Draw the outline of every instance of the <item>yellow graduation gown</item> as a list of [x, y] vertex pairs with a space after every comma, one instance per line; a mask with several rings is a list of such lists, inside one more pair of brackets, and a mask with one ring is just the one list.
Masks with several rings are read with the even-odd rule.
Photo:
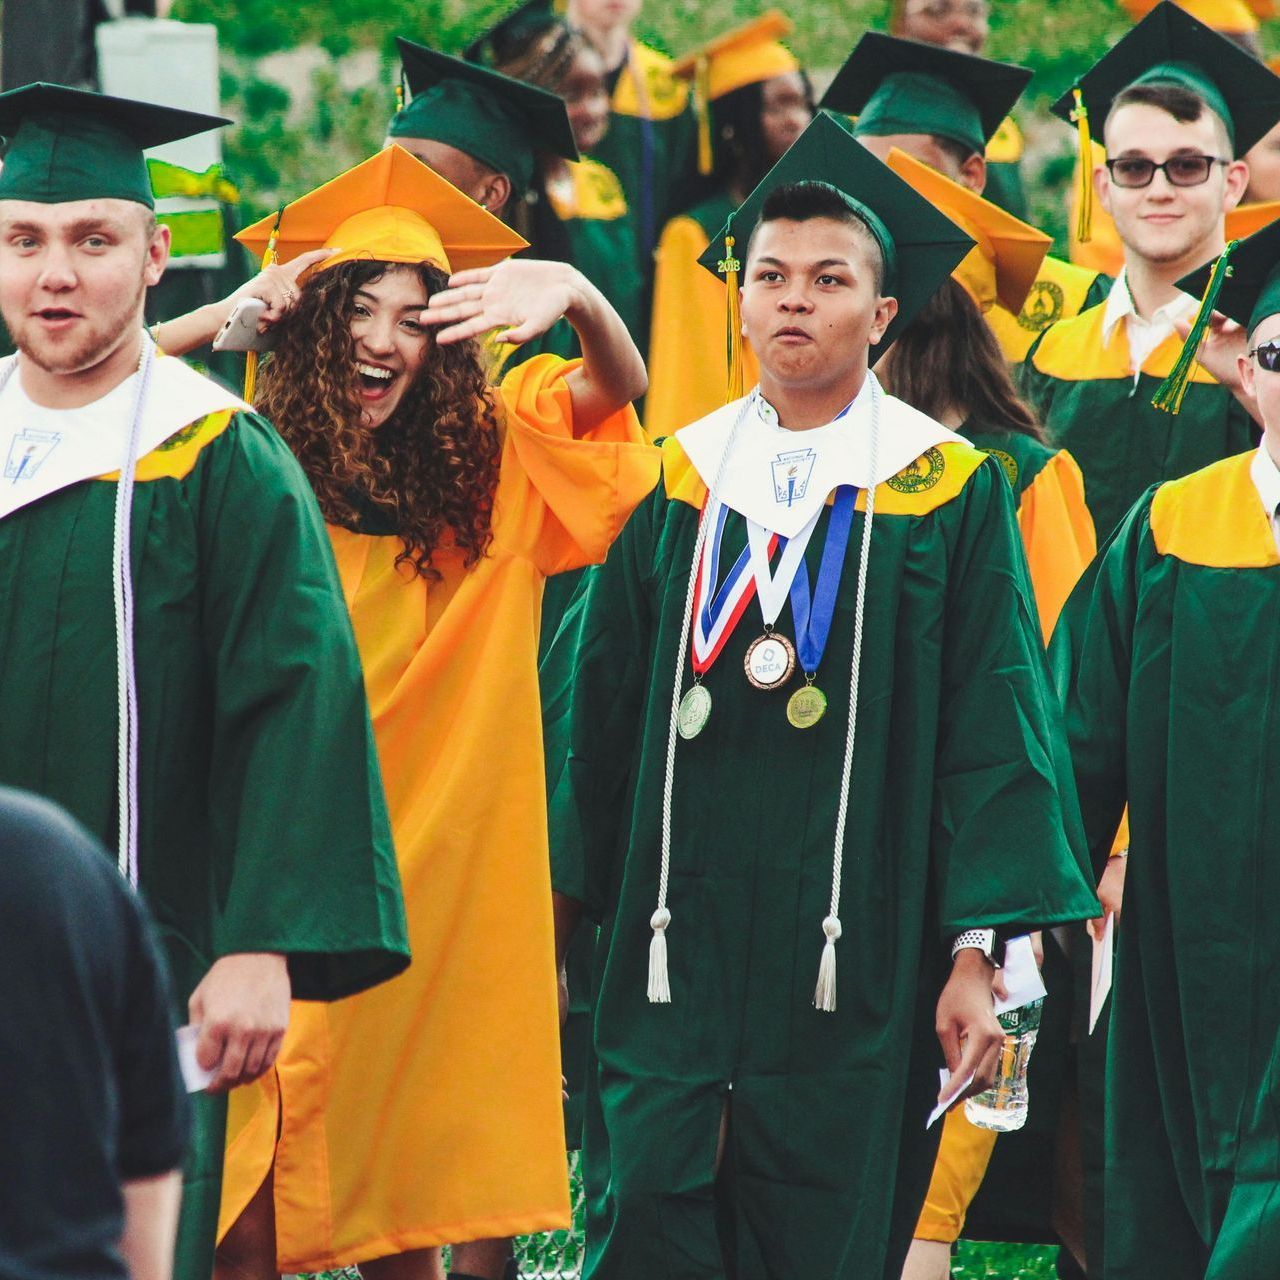
[[278, 1266], [282, 1272], [316, 1272], [422, 1247], [563, 1228], [570, 1220], [562, 1113], [543, 754], [536, 658], [544, 576], [603, 560], [611, 541], [658, 478], [659, 452], [646, 443], [630, 407], [576, 439], [565, 373], [576, 366], [544, 354], [511, 370], [497, 392], [504, 439], [489, 554], [469, 569], [451, 548], [436, 553], [437, 583], [395, 567], [398, 538], [329, 529], [361, 656], [404, 892], [414, 962], [405, 974], [373, 992], [332, 1005], [297, 1004], [276, 1070], [232, 1097], [220, 1230], [233, 1224], [273, 1164]]
[[[728, 373], [726, 338], [726, 291], [724, 283], [711, 275], [697, 260], [737, 206], [727, 193], [720, 193], [667, 222], [655, 254], [655, 279], [648, 361], [650, 383], [645, 402], [645, 428], [651, 439], [662, 439], [725, 404]], [[751, 348], [744, 343], [744, 385], [751, 388], [759, 379], [758, 363]]]

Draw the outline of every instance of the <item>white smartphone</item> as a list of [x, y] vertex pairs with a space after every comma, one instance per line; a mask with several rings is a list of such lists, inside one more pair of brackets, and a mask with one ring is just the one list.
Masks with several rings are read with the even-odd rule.
[[272, 344], [272, 336], [269, 330], [265, 333], [259, 333], [258, 322], [268, 306], [264, 300], [254, 297], [245, 297], [238, 301], [227, 321], [212, 343], [213, 350], [232, 352], [263, 352], [269, 350]]

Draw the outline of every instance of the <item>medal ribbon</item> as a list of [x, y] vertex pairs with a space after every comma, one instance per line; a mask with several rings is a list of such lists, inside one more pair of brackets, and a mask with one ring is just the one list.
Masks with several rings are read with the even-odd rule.
[[796, 633], [797, 652], [803, 671], [812, 678], [818, 670], [828, 641], [849, 541], [858, 490], [852, 485], [841, 485], [837, 489], [820, 563], [816, 587], [811, 600], [808, 569], [802, 562], [790, 584], [790, 597]]
[[[821, 510], [820, 506], [812, 517], [793, 539], [784, 539], [748, 518], [748, 547], [763, 620], [767, 629], [771, 629], [781, 611], [793, 581], [803, 564], [804, 554]], [[782, 550], [776, 571], [770, 569], [770, 560], [776, 544]]]
[[[704, 675], [719, 657], [756, 591], [756, 578], [749, 570], [751, 554], [750, 546], [745, 548], [717, 586], [723, 536], [729, 509], [709, 496], [711, 506], [703, 515], [709, 526], [708, 545], [704, 547], [698, 573], [693, 604], [692, 645], [691, 660], [695, 674]], [[775, 537], [769, 544], [769, 555], [778, 541]]]

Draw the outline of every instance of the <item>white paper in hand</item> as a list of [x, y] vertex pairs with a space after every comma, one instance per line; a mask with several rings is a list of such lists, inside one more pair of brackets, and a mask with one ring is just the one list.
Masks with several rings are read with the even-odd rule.
[[204, 1069], [199, 1065], [196, 1055], [196, 1045], [199, 1037], [200, 1027], [192, 1025], [184, 1025], [176, 1030], [177, 1050], [181, 1072], [187, 1093], [202, 1092], [214, 1079], [215, 1073]]
[[1007, 994], [1002, 998], [995, 998], [994, 1010], [997, 1015], [1022, 1007], [1046, 996], [1047, 992], [1040, 970], [1036, 962], [1030, 936], [1024, 935], [1008, 941], [1001, 973]]
[[1092, 969], [1088, 1033], [1093, 1033], [1112, 986], [1113, 972], [1115, 914], [1107, 913], [1101, 940], [1093, 939]]
[[976, 1073], [972, 1071], [964, 1078], [951, 1077], [947, 1069], [941, 1068], [939, 1072], [941, 1094], [940, 1099], [927, 1120], [926, 1129], [931, 1128], [936, 1121], [951, 1108], [972, 1083]]

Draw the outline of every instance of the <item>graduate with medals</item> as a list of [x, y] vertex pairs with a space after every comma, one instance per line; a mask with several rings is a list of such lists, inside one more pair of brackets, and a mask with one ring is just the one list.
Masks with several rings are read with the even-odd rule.
[[1280, 225], [1273, 224], [1179, 283], [1243, 328], [1248, 340], [1240, 375], [1256, 398], [1265, 427], [1261, 445], [1152, 488], [1133, 506], [1065, 608], [1050, 650], [1066, 714], [1086, 832], [1096, 866], [1101, 868], [1120, 807], [1128, 801], [1132, 842], [1115, 975], [1106, 1097], [1105, 1244], [1101, 1273], [1108, 1280], [1158, 1276], [1172, 1280], [1244, 1280], [1275, 1273], [1280, 1251], [1280, 1131], [1274, 1097], [1280, 1010], [1275, 987], [1278, 953], [1277, 809], [1269, 800], [1280, 779], [1276, 649], [1280, 611]]
[[778, 1280], [810, 1275], [846, 1280], [900, 1270], [932, 1165], [937, 1131], [925, 1131], [942, 1063], [972, 1090], [989, 1080], [1000, 1038], [989, 990], [1002, 936], [1097, 913], [1082, 867], [1070, 775], [1007, 485], [995, 461], [883, 391], [869, 367], [973, 244], [862, 148], [841, 121], [822, 113], [715, 239], [703, 264], [726, 275], [731, 335], [743, 329], [760, 359], [761, 383], [665, 442], [662, 483], [627, 523], [604, 566], [592, 571], [561, 632], [574, 673], [564, 716], [550, 723], [552, 853], [559, 950], [582, 912], [602, 923], [584, 1148], [588, 1280], [658, 1274], [678, 1257], [684, 1274]]

